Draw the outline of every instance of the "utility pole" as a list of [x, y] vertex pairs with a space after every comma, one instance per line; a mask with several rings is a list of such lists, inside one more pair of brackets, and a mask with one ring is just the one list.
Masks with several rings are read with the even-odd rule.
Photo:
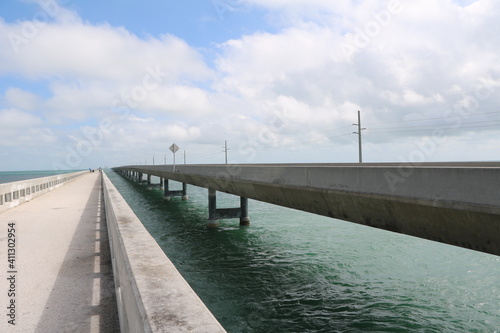
[[361, 119], [360, 112], [358, 109], [358, 123], [352, 125], [358, 126], [358, 130], [357, 132], [353, 132], [353, 134], [358, 134], [359, 156], [359, 163], [362, 163], [362, 130], [364, 130], [367, 128], [362, 128], [361, 125]]
[[184, 164], [186, 164], [186, 152], [184, 149]]
[[167, 162], [167, 156], [165, 153], [164, 158], [164, 163], [166, 166]]
[[225, 140], [225, 147], [223, 147], [225, 150], [224, 149], [225, 153], [225, 164], [228, 164], [228, 160], [227, 156], [228, 150], [227, 144], [227, 140]]
[[155, 159], [153, 154], [153, 165], [155, 165]]

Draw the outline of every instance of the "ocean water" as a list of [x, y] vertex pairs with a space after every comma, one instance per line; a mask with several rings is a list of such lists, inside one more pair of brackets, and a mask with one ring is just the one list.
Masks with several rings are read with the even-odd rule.
[[[251, 200], [249, 202], [250, 227], [239, 227], [239, 220], [222, 220], [219, 229], [207, 229], [207, 189], [188, 186], [189, 201], [173, 200], [165, 203], [159, 190], [148, 191], [145, 187], [108, 170], [108, 176], [180, 272], [228, 332], [500, 332], [500, 257], [481, 253], [384, 231]], [[218, 192], [218, 207], [235, 207], [239, 202], [239, 198]]]
[[78, 171], [82, 170], [66, 170], [62, 171], [52, 170], [44, 171], [16, 171], [0, 172], [0, 183], [6, 183], [24, 180], [29, 179], [45, 177], [61, 174], [69, 173]]

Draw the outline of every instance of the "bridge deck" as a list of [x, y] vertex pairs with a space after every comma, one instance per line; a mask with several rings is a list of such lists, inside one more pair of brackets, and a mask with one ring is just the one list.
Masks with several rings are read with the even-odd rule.
[[[2, 307], [0, 326], [0, 332], [119, 332], [119, 326], [108, 240], [99, 173], [95, 172], [84, 176], [34, 200], [0, 214], [0, 303]], [[7, 309], [10, 299], [7, 294], [7, 279], [9, 270], [6, 251], [8, 243], [7, 226], [15, 222], [16, 250], [15, 266], [16, 276], [15, 298], [16, 314], [15, 327], [8, 324]]]
[[446, 163], [423, 163], [418, 165], [389, 163], [343, 164], [291, 164], [175, 165], [158, 165], [126, 166], [115, 168], [118, 172], [128, 172], [140, 177], [145, 174], [161, 177], [261, 201], [374, 227], [493, 254], [500, 255], [500, 196], [498, 190], [500, 182], [500, 162], [450, 162]]

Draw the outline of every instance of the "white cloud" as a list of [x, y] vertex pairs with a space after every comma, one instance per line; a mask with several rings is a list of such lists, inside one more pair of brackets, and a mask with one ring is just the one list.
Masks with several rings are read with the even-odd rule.
[[206, 91], [200, 88], [181, 85], [159, 87], [151, 92], [150, 96], [140, 104], [141, 109], [149, 113], [166, 113], [184, 117], [187, 118], [193, 118], [212, 113], [216, 113], [211, 104], [210, 98], [210, 94]]
[[[183, 147], [205, 151], [208, 144], [219, 154], [224, 140], [232, 142], [234, 155], [241, 147], [249, 147], [258, 153], [239, 158], [243, 162], [259, 161], [259, 151], [265, 154], [275, 148], [278, 153], [268, 153], [268, 158], [285, 159], [291, 157], [284, 152], [314, 146], [317, 151], [337, 146], [334, 161], [345, 161], [351, 148], [356, 149], [353, 123], [357, 121], [357, 111], [362, 110], [363, 122], [368, 124], [364, 143], [379, 154], [366, 157], [378, 160], [394, 160], [424, 134], [416, 132], [377, 133], [378, 123], [442, 117], [429, 125], [439, 128], [448, 121], [460, 116], [464, 130], [450, 132], [449, 141], [469, 139], [484, 129], [465, 129], [467, 122], [483, 120], [495, 123], [500, 99], [500, 44], [498, 39], [500, 2], [492, 0], [462, 1], [368, 1], [292, 0], [246, 0], [245, 4], [266, 9], [278, 32], [254, 31], [216, 46], [217, 55], [212, 69], [200, 52], [178, 37], [167, 34], [156, 37], [140, 38], [126, 29], [105, 24], [95, 25], [85, 22], [73, 12], [63, 9], [31, 36], [26, 36], [26, 20], [8, 23], [0, 19], [0, 78], [13, 77], [46, 86], [46, 91], [8, 84], [2, 100], [0, 119], [3, 125], [17, 117], [20, 125], [31, 137], [22, 142], [32, 142], [38, 136], [43, 143], [56, 138], [59, 145], [71, 144], [85, 126], [93, 126], [103, 119], [109, 119], [114, 129], [94, 151], [110, 151], [118, 159], [128, 155], [164, 152], [167, 145], [176, 142]], [[461, 144], [452, 145], [443, 140], [437, 152], [443, 156], [455, 156], [451, 151]], [[15, 49], [8, 37], [16, 34], [24, 38]], [[14, 133], [4, 125], [2, 139], [10, 137]], [[477, 119], [469, 113], [490, 113]], [[54, 124], [67, 126], [64, 131], [58, 131]], [[476, 149], [470, 158], [477, 158], [481, 149]]]
[[226, 90], [238, 90], [242, 95], [253, 96], [274, 81], [282, 79], [288, 75], [321, 68], [331, 61], [336, 51], [332, 46], [339, 42], [340, 38], [335, 36], [330, 30], [311, 26], [306, 29], [288, 29], [277, 35], [267, 33], [245, 36], [239, 40], [232, 40], [222, 45], [223, 55], [217, 60], [218, 69], [226, 75], [220, 88]]
[[9, 109], [5, 110], [0, 110], [0, 123], [3, 130], [11, 129], [16, 130], [23, 129], [42, 124], [42, 120], [39, 118], [28, 113], [24, 112], [14, 109]]
[[47, 144], [53, 143], [56, 139], [49, 129], [44, 128], [42, 119], [29, 113], [13, 109], [4, 109], [0, 111], [0, 146], [13, 147], [23, 146], [36, 147], [44, 146]]
[[28, 111], [36, 109], [37, 105], [41, 102], [40, 98], [34, 93], [17, 88], [13, 87], [15, 88], [10, 88], [5, 92], [4, 103], [14, 108], [23, 110]]
[[[122, 28], [113, 27], [107, 24], [95, 26], [79, 22], [73, 23], [49, 23], [39, 28], [35, 35], [24, 37], [23, 26], [31, 22], [23, 21], [11, 24], [0, 21], [0, 56], [3, 60], [0, 64], [0, 73], [13, 73], [33, 79], [77, 78], [81, 80], [98, 80], [115, 82], [122, 81], [135, 84], [143, 79], [148, 66], [152, 67], [159, 66], [162, 72], [167, 73], [162, 79], [172, 82], [184, 78], [201, 80], [211, 77], [211, 72], [205, 65], [202, 58], [198, 52], [187, 45], [183, 40], [171, 35], [164, 35], [159, 38], [141, 39]], [[22, 42], [18, 44], [12, 41], [13, 36], [18, 36]]]

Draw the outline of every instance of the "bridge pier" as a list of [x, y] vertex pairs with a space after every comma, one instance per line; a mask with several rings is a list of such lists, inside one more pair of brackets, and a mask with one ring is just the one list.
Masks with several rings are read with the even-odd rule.
[[187, 194], [187, 185], [186, 183], [182, 183], [182, 190], [172, 190], [174, 191], [169, 190], [169, 180], [165, 178], [163, 181], [164, 195], [164, 200], [169, 201], [170, 201], [172, 197], [177, 196], [181, 196], [183, 201], [189, 200], [189, 196]]
[[208, 198], [208, 206], [209, 211], [208, 226], [210, 228], [217, 228], [219, 225], [219, 220], [222, 219], [240, 218], [240, 226], [250, 226], [250, 219], [248, 215], [248, 198], [240, 197], [240, 208], [231, 208], [217, 209], [216, 196], [216, 191], [212, 189], [209, 189]]

